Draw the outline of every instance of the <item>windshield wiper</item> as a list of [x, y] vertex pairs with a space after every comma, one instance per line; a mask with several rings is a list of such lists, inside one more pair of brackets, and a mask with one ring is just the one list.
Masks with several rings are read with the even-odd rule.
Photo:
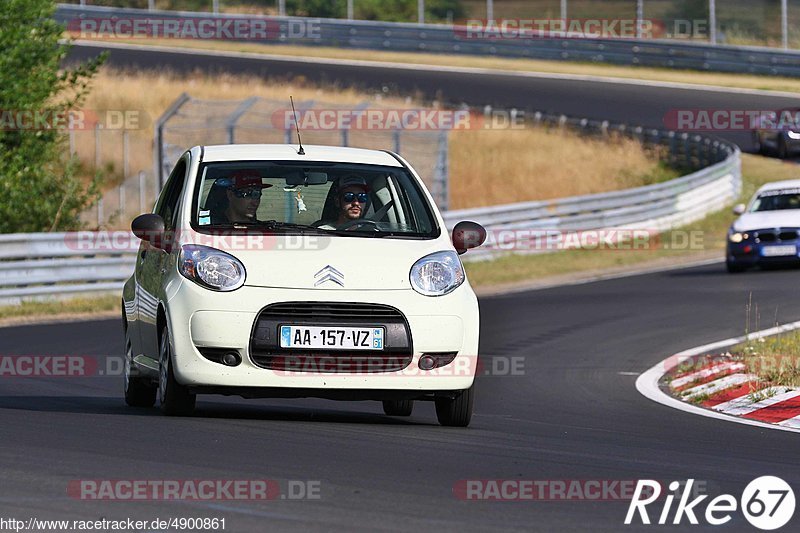
[[273, 220], [265, 221], [240, 222], [216, 224], [204, 227], [207, 229], [213, 230], [218, 229], [256, 229], [267, 230], [296, 229], [306, 231], [310, 231], [320, 234], [328, 233], [324, 230], [310, 225], [284, 222]]

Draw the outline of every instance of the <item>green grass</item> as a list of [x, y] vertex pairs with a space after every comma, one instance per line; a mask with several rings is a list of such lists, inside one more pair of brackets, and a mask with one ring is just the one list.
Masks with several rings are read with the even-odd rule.
[[[724, 209], [688, 226], [661, 234], [659, 238], [651, 241], [653, 246], [640, 250], [573, 250], [555, 253], [523, 255], [509, 255], [488, 261], [465, 262], [470, 283], [475, 287], [491, 287], [525, 282], [558, 275], [605, 270], [613, 268], [634, 266], [650, 262], [687, 260], [709, 251], [718, 251], [722, 257], [727, 231], [735, 216], [728, 209]], [[800, 173], [795, 166], [783, 163], [777, 160], [744, 154], [742, 158], [743, 166], [743, 184], [740, 202], [750, 198], [758, 187], [767, 182], [796, 177]], [[682, 246], [687, 240], [692, 246]]]
[[120, 295], [111, 295], [98, 297], [80, 297], [71, 299], [36, 302], [32, 301], [13, 306], [0, 306], [0, 320], [24, 317], [43, 317], [72, 314], [79, 314], [107, 312], [119, 309], [120, 301]]
[[792, 331], [784, 334], [758, 339], [750, 340], [735, 347], [731, 350], [734, 355], [741, 357], [747, 365], [747, 371], [755, 374], [772, 385], [794, 387], [800, 386], [800, 331]]

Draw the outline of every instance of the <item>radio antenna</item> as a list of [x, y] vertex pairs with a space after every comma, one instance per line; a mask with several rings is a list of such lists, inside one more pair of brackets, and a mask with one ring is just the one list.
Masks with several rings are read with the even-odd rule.
[[297, 115], [293, 101], [292, 95], [290, 96], [290, 100], [292, 108], [298, 140], [299, 145], [299, 149], [297, 152], [298, 155], [305, 155], [305, 152], [303, 148], [300, 133]]

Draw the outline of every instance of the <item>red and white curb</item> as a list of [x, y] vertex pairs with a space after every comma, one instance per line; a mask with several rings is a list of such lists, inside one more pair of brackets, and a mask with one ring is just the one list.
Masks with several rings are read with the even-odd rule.
[[[665, 375], [676, 370], [679, 366], [704, 354], [712, 353], [744, 342], [794, 330], [800, 328], [800, 321], [752, 333], [746, 336], [728, 339], [683, 351], [662, 361], [639, 376], [636, 381], [636, 389], [646, 397], [658, 403], [690, 413], [760, 427], [800, 433], [800, 388], [770, 385], [759, 381], [758, 376], [746, 373], [746, 365], [740, 361], [728, 360], [724, 357], [710, 358], [707, 363], [698, 367], [694, 366], [690, 372], [676, 373], [669, 383], [670, 392], [680, 395], [680, 399], [664, 391], [660, 386]], [[699, 400], [698, 404], [686, 403], [691, 399]]]

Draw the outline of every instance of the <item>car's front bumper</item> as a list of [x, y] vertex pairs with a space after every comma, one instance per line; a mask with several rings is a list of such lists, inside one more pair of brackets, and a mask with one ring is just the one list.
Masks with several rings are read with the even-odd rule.
[[[246, 286], [229, 293], [218, 293], [206, 290], [188, 281], [176, 279], [169, 297], [167, 315], [175, 357], [175, 374], [179, 382], [199, 390], [257, 396], [283, 394], [269, 394], [269, 389], [323, 390], [362, 391], [446, 391], [467, 389], [472, 385], [478, 363], [479, 315], [477, 300], [471, 289], [466, 283], [450, 294], [438, 297], [425, 297], [411, 290], [368, 291], [279, 289]], [[251, 352], [251, 342], [257, 315], [268, 304], [290, 302], [352, 302], [388, 305], [402, 312], [409, 326], [413, 348], [409, 364], [401, 370], [386, 372], [375, 371], [335, 372], [307, 367], [272, 370], [255, 365]], [[453, 352], [457, 354], [452, 363], [429, 371], [422, 370], [418, 363], [423, 354]], [[243, 361], [238, 366], [227, 366], [204, 357], [200, 349], [235, 350]], [[315, 395], [284, 391], [286, 395]]]
[[[734, 243], [728, 242], [727, 249], [727, 263], [742, 267], [749, 267], [775, 265], [787, 265], [800, 263], [800, 248], [797, 241], [776, 243], [756, 243], [745, 241], [739, 243]], [[764, 250], [776, 246], [794, 246], [795, 250], [791, 255], [785, 255], [771, 256]]]

